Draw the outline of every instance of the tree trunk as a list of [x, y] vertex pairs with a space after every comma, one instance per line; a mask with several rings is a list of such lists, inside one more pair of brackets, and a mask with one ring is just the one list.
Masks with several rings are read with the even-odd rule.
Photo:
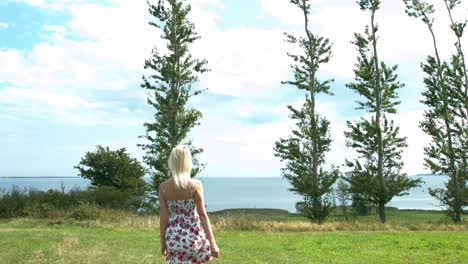
[[378, 212], [379, 210], [379, 216], [382, 223], [385, 223], [386, 222], [385, 207], [385, 203], [380, 202], [379, 205]]
[[[371, 24], [373, 48], [374, 57], [375, 73], [376, 77], [375, 82], [376, 112], [375, 122], [378, 128], [377, 142], [378, 146], [378, 168], [377, 175], [379, 182], [381, 191], [381, 195], [386, 196], [386, 188], [383, 173], [383, 147], [381, 127], [380, 121], [381, 117], [381, 85], [379, 63], [377, 51], [376, 34], [376, 28], [374, 22], [375, 10], [372, 10], [371, 20]], [[385, 223], [385, 204], [382, 206], [379, 205], [379, 213], [381, 221]]]
[[461, 188], [459, 180], [458, 169], [456, 169], [455, 173], [455, 177], [454, 177], [456, 181], [455, 184], [456, 189], [455, 194], [456, 198], [455, 199], [455, 219], [454, 219], [456, 223], [461, 223], [461, 215], [462, 211], [461, 200], [459, 196], [459, 192]]
[[[453, 148], [453, 144], [452, 140], [451, 129], [447, 114], [448, 110], [448, 106], [447, 105], [445, 109], [444, 122], [446, 127], [448, 144], [449, 154], [449, 160], [451, 173], [450, 177], [452, 181], [453, 181], [455, 185], [454, 196], [454, 200], [455, 206], [454, 204], [455, 217], [454, 221], [456, 222], [460, 222], [461, 220], [461, 215], [460, 217], [461, 210], [461, 206], [459, 194], [459, 183], [457, 175], [458, 170], [457, 169], [455, 165], [455, 156]], [[444, 104], [447, 104], [448, 98], [443, 99], [447, 102]]]
[[[315, 116], [315, 70], [312, 66], [309, 72], [309, 88], [311, 104], [312, 122], [312, 131], [313, 135], [312, 142], [313, 140], [312, 149], [312, 173], [313, 183], [312, 187], [314, 192], [319, 188], [318, 183], [319, 182], [318, 175], [318, 156], [317, 133], [317, 126]], [[310, 44], [313, 40], [313, 36], [308, 28], [308, 16], [305, 8], [303, 8], [303, 13], [305, 22], [304, 27]], [[315, 65], [313, 50], [309, 47], [310, 64]], [[314, 207], [318, 207], [322, 204], [318, 201]], [[319, 208], [314, 208], [313, 210], [318, 213]], [[322, 220], [319, 220], [319, 223], [322, 223]], [[303, 2], [304, 7], [306, 2]], [[317, 214], [321, 216], [321, 213]]]

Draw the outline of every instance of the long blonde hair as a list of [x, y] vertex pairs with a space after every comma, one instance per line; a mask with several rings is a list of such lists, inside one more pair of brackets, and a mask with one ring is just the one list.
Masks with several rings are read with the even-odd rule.
[[180, 188], [184, 188], [187, 186], [187, 182], [189, 181], [192, 168], [192, 158], [190, 150], [186, 145], [178, 145], [173, 148], [169, 157], [168, 161], [168, 165], [174, 179], [176, 186]]

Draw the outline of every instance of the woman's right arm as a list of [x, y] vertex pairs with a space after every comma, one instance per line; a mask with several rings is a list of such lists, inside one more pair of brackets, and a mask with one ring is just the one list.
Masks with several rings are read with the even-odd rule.
[[195, 181], [195, 189], [194, 198], [196, 205], [197, 212], [200, 218], [200, 220], [211, 246], [211, 252], [214, 257], [219, 257], [219, 250], [214, 237], [212, 230], [210, 221], [206, 211], [205, 206], [203, 194], [203, 188], [201, 182], [197, 181]]

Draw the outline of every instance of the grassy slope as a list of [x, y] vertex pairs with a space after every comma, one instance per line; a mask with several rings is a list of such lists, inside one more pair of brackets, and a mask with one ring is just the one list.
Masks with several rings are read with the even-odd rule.
[[[228, 228], [229, 231], [217, 231], [216, 236], [222, 252], [222, 258], [212, 263], [427, 263], [468, 263], [468, 231], [376, 231], [295, 232], [241, 231], [243, 222], [238, 230], [233, 230], [236, 226]], [[159, 234], [154, 223], [144, 227], [139, 222], [135, 224], [97, 223], [57, 221], [45, 220], [15, 219], [13, 220], [0, 222], [0, 263], [165, 263], [159, 252]], [[294, 224], [305, 220], [299, 216], [276, 210], [231, 210], [212, 214], [213, 218], [223, 221], [229, 217], [250, 219], [287, 222]], [[390, 221], [412, 225], [444, 221], [442, 213], [436, 212], [401, 211], [389, 213]], [[362, 223], [376, 224], [373, 216], [357, 219]]]

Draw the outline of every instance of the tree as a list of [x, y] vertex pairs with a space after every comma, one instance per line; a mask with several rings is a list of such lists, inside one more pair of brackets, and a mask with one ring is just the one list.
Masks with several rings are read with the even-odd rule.
[[319, 115], [316, 110], [316, 94], [321, 93], [332, 95], [330, 91], [330, 83], [334, 80], [319, 81], [316, 74], [321, 65], [329, 61], [331, 54], [331, 45], [328, 39], [312, 33], [309, 28], [309, 18], [311, 7], [309, 0], [291, 0], [291, 3], [300, 8], [304, 16], [305, 37], [295, 37], [285, 32], [287, 42], [299, 46], [303, 52], [299, 55], [287, 53], [296, 64], [291, 65], [294, 75], [294, 80], [283, 82], [283, 84], [289, 84], [306, 91], [305, 102], [301, 109], [296, 109], [288, 104], [288, 108], [291, 112], [290, 118], [296, 121], [297, 128], [292, 131], [292, 135], [287, 138], [282, 138], [274, 145], [275, 156], [287, 162], [282, 171], [283, 176], [291, 182], [292, 186], [290, 190], [303, 196], [304, 200], [301, 206], [301, 212], [310, 219], [321, 224], [331, 210], [332, 205], [329, 196], [332, 186], [338, 177], [338, 170], [332, 166], [331, 172], [323, 169], [325, 153], [329, 151], [331, 142], [330, 133], [330, 123], [326, 118]]
[[371, 203], [369, 198], [366, 194], [358, 193], [352, 193], [351, 196], [352, 204], [350, 205], [354, 208], [355, 215], [361, 215], [359, 216], [366, 215], [370, 215], [372, 208], [373, 208], [377, 207], [372, 202]]
[[448, 73], [448, 81], [450, 94], [452, 98], [448, 103], [453, 110], [453, 117], [452, 121], [454, 134], [454, 140], [453, 147], [455, 164], [453, 175], [453, 180], [446, 185], [446, 190], [438, 189], [429, 192], [449, 207], [449, 215], [457, 222], [461, 222], [465, 207], [468, 206], [468, 77], [463, 49], [462, 40], [465, 28], [467, 24], [468, 20], [460, 21], [454, 21], [452, 12], [461, 2], [461, 0], [444, 0], [445, 5], [450, 19], [450, 27], [456, 38], [455, 46], [456, 51], [452, 56]]
[[347, 211], [348, 201], [352, 200], [351, 199], [351, 194], [349, 190], [349, 186], [344, 180], [340, 179], [338, 182], [336, 190], [337, 195], [339, 203], [342, 209], [343, 214], [346, 218], [347, 216]]
[[130, 157], [125, 148], [118, 149], [114, 151], [110, 150], [109, 147], [102, 147], [99, 144], [94, 152], [86, 152], [84, 156], [75, 168], [79, 170], [79, 175], [91, 181], [91, 185], [95, 187], [112, 187], [122, 191], [128, 192], [132, 194], [141, 196], [146, 192], [147, 185], [143, 178], [145, 174], [145, 170], [138, 160]]
[[377, 34], [378, 27], [375, 21], [376, 13], [380, 8], [381, 0], [359, 0], [358, 3], [362, 11], [368, 11], [370, 15], [370, 25], [366, 26], [364, 34], [356, 33], [354, 42], [359, 54], [355, 72], [355, 82], [345, 85], [360, 95], [364, 99], [357, 101], [357, 109], [366, 111], [373, 115], [367, 119], [363, 117], [354, 123], [348, 121], [347, 125], [350, 130], [344, 132], [347, 139], [346, 145], [356, 150], [360, 156], [353, 161], [346, 160], [346, 165], [352, 169], [347, 173], [345, 178], [350, 184], [352, 193], [358, 194], [372, 203], [378, 205], [378, 211], [381, 222], [386, 222], [385, 206], [395, 196], [405, 195], [410, 188], [418, 186], [420, 179], [409, 179], [406, 174], [401, 172], [404, 163], [401, 159], [401, 153], [406, 146], [406, 137], [399, 137], [399, 127], [395, 125], [393, 120], [388, 120], [387, 115], [397, 113], [396, 106], [400, 104], [398, 100], [397, 90], [405, 85], [397, 80], [398, 76], [395, 73], [397, 65], [389, 67], [378, 58]]
[[145, 61], [145, 69], [150, 72], [143, 77], [142, 87], [148, 90], [147, 102], [155, 109], [154, 121], [145, 123], [146, 135], [139, 137], [150, 141], [145, 144], [137, 144], [146, 152], [144, 160], [152, 177], [152, 184], [153, 200], [157, 202], [157, 193], [159, 185], [165, 180], [171, 176], [167, 161], [171, 150], [178, 144], [185, 144], [190, 147], [194, 165], [192, 171], [192, 177], [199, 173], [205, 165], [199, 162], [197, 157], [204, 149], [194, 147], [188, 135], [191, 129], [199, 124], [202, 114], [199, 110], [188, 106], [188, 102], [191, 97], [200, 94], [202, 90], [193, 91], [192, 85], [199, 80], [197, 75], [208, 71], [205, 67], [207, 61], [193, 58], [189, 50], [189, 46], [200, 38], [195, 31], [194, 26], [187, 18], [192, 8], [182, 0], [159, 0], [157, 5], [149, 4], [149, 13], [157, 20], [148, 23], [157, 28], [161, 28], [163, 32], [161, 37], [167, 42], [168, 53], [162, 54], [155, 48], [152, 53], [152, 57]]
[[430, 189], [429, 193], [436, 198], [445, 206], [450, 217], [456, 222], [462, 222], [463, 208], [468, 205], [467, 168], [468, 130], [468, 96], [467, 91], [468, 81], [464, 56], [461, 41], [466, 22], [454, 22], [451, 11], [462, 1], [456, 0], [444, 0], [449, 16], [451, 24], [450, 26], [455, 35], [457, 40], [455, 44], [456, 50], [449, 64], [440, 57], [435, 33], [433, 28], [434, 20], [432, 16], [435, 11], [433, 6], [422, 0], [404, 0], [406, 7], [406, 13], [410, 16], [421, 19], [431, 33], [434, 50], [434, 55], [428, 56], [426, 62], [420, 65], [426, 75], [424, 81], [426, 89], [423, 93], [424, 98], [421, 102], [428, 107], [424, 114], [424, 120], [419, 124], [423, 131], [431, 136], [432, 141], [425, 149], [425, 164], [432, 172], [448, 175], [449, 179], [444, 188]]

